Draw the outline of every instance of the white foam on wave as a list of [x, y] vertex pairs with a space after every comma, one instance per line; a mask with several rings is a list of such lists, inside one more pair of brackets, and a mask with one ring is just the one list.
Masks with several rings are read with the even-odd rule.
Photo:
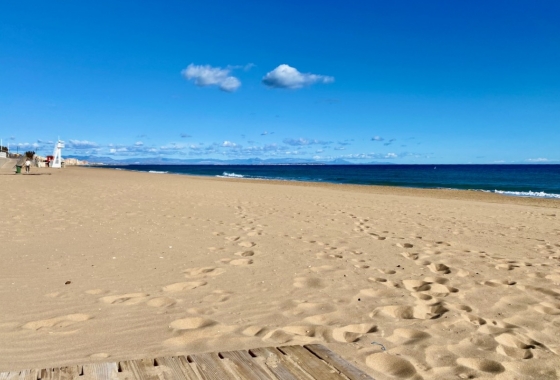
[[166, 174], [169, 172], [165, 171], [160, 171], [150, 170], [149, 173], [160, 174]]
[[560, 194], [548, 193], [544, 192], [522, 191], [510, 191], [494, 190], [493, 192], [498, 194], [514, 196], [528, 197], [547, 198], [560, 199]]
[[244, 178], [244, 176], [239, 174], [233, 173], [223, 172], [223, 174], [222, 175], [218, 175], [217, 177], [226, 178]]

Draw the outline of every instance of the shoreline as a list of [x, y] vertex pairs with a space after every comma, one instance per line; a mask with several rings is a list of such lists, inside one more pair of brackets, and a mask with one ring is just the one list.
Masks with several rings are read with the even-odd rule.
[[497, 203], [530, 205], [544, 207], [560, 208], [560, 199], [551, 198], [529, 197], [495, 193], [489, 191], [446, 188], [429, 188], [375, 185], [339, 183], [296, 180], [284, 180], [253, 178], [240, 178], [223, 176], [207, 175], [209, 176], [178, 173], [151, 173], [147, 171], [131, 170], [120, 168], [97, 166], [91, 166], [86, 168], [113, 170], [156, 175], [166, 175], [185, 176], [191, 178], [210, 180], [222, 180], [243, 183], [250, 181], [254, 183], [301, 186], [308, 187], [346, 189], [352, 191], [376, 194], [389, 194], [411, 196], [417, 196], [434, 198], [464, 200], [473, 200]]

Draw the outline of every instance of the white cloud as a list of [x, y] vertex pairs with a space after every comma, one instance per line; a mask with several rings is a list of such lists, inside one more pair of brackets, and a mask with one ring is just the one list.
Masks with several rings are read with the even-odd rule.
[[179, 151], [184, 149], [187, 148], [183, 145], [181, 144], [171, 143], [160, 147], [159, 149], [162, 151]]
[[532, 159], [527, 159], [528, 162], [546, 162], [550, 161], [549, 159], [545, 158], [530, 158]]
[[291, 146], [297, 146], [318, 145], [327, 145], [331, 143], [330, 141], [323, 141], [315, 139], [311, 139], [299, 138], [295, 139], [291, 138], [287, 138], [283, 140], [283, 144], [284, 143]]
[[222, 143], [222, 147], [226, 147], [230, 148], [238, 146], [237, 145], [236, 143], [229, 141], [228, 142], [227, 140]]
[[36, 149], [40, 146], [39, 143], [30, 143], [24, 142], [26, 143], [19, 143], [15, 144], [17, 147], [27, 149], [31, 148]]
[[97, 143], [85, 140], [69, 140], [67, 147], [71, 149], [88, 149], [97, 148], [98, 144]]
[[282, 88], [295, 89], [311, 85], [315, 83], [330, 83], [334, 82], [334, 77], [307, 73], [300, 73], [297, 69], [286, 64], [281, 64], [273, 70], [267, 73], [262, 79], [262, 83], [269, 87], [276, 88]]
[[193, 80], [196, 85], [201, 87], [212, 86], [218, 86], [222, 91], [229, 92], [234, 92], [241, 86], [241, 82], [235, 77], [230, 75], [231, 68], [227, 68], [213, 67], [209, 65], [197, 65], [191, 64], [180, 73], [188, 80]]
[[138, 147], [140, 146], [143, 146], [144, 145], [142, 141], [138, 141], [133, 145]]
[[384, 141], [384, 138], [383, 138], [379, 136], [375, 136], [370, 140], [375, 141]]
[[[398, 154], [394, 153], [362, 153], [360, 154], [351, 154], [342, 156], [339, 158], [354, 159], [395, 159], [400, 157]], [[404, 154], [405, 156], [408, 154]]]

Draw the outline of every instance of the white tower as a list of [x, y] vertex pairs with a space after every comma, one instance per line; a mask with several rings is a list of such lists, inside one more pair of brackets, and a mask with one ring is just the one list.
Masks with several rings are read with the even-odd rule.
[[59, 139], [55, 145], [55, 147], [53, 153], [54, 159], [51, 164], [50, 166], [53, 168], [61, 168], [61, 159], [62, 161], [61, 152], [62, 148], [64, 148], [64, 142], [60, 140]]

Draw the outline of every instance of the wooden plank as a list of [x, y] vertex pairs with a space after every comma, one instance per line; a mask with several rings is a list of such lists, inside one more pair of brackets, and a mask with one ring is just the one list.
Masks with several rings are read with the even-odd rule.
[[165, 367], [169, 369], [169, 371], [165, 371], [162, 376], [164, 380], [172, 380], [176, 379], [181, 380], [185, 379], [188, 380], [200, 380], [188, 362], [185, 357], [164, 357], [160, 358], [156, 358], [156, 363], [161, 367]]
[[[195, 354], [190, 356], [166, 357], [154, 359], [126, 361], [118, 363], [100, 363], [77, 366], [39, 370], [29, 370], [9, 372], [0, 372], [0, 380], [75, 380], [79, 379], [88, 380], [217, 380], [236, 378], [247, 380], [297, 380], [304, 379], [337, 380], [341, 379], [358, 380], [374, 380], [374, 379], [322, 345], [313, 344], [304, 346], [295, 346], [273, 347], [218, 353]], [[250, 351], [255, 357], [251, 356]]]
[[284, 352], [294, 361], [314, 378], [324, 380], [336, 380], [345, 379], [345, 377], [339, 373], [340, 372], [312, 354], [306, 349], [301, 346], [284, 346], [278, 348]]
[[217, 353], [209, 353], [203, 354], [188, 355], [196, 365], [200, 376], [204, 380], [220, 380], [229, 379], [233, 377], [231, 372], [229, 372], [227, 368], [219, 357]]
[[375, 380], [364, 372], [355, 367], [332, 351], [322, 345], [316, 344], [306, 345], [304, 347], [325, 361], [338, 370], [351, 380]]
[[121, 369], [121, 373], [119, 375], [119, 379], [126, 380], [160, 380], [157, 374], [153, 364], [153, 360], [135, 360], [129, 361], [118, 362]]
[[112, 363], [100, 363], [88, 364], [83, 366], [83, 380], [99, 380], [118, 379], [118, 364], [114, 362]]
[[270, 371], [279, 379], [285, 380], [314, 379], [310, 375], [294, 363], [286, 358], [286, 356], [275, 348], [259, 348], [249, 350], [256, 355], [265, 358], [265, 364]]
[[236, 374], [241, 378], [245, 380], [270, 380], [271, 378], [264, 369], [260, 367], [259, 363], [246, 351], [231, 351], [220, 353], [220, 354], [225, 360], [230, 370]]

